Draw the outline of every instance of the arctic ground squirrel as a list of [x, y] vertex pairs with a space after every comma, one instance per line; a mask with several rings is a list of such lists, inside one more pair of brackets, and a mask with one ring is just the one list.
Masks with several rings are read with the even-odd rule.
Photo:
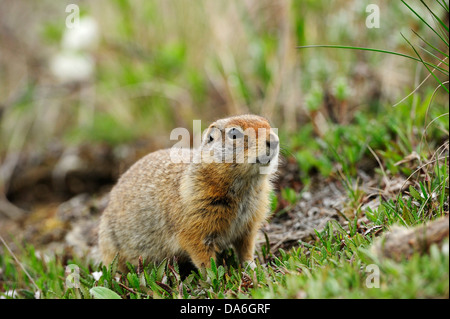
[[140, 257], [146, 262], [159, 262], [166, 258], [177, 257], [180, 262], [191, 261], [197, 268], [210, 266], [211, 257], [215, 259], [218, 252], [233, 247], [241, 263], [253, 265], [255, 242], [258, 230], [267, 217], [270, 210], [270, 194], [273, 188], [272, 184], [278, 165], [279, 139], [266, 118], [254, 115], [241, 115], [218, 120], [210, 125], [203, 136], [201, 146], [197, 149], [189, 150], [189, 161], [180, 162], [174, 159], [170, 149], [156, 151], [147, 155], [138, 161], [123, 174], [111, 191], [108, 205], [101, 217], [99, 233], [99, 245], [103, 262], [106, 266], [118, 255], [119, 269], [125, 270], [126, 261], [136, 265]]

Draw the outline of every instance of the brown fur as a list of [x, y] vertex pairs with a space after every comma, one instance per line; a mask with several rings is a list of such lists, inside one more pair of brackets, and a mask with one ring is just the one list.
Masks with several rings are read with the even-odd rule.
[[[232, 245], [242, 262], [252, 262], [256, 235], [269, 210], [269, 195], [272, 189], [271, 180], [275, 172], [268, 175], [260, 174], [258, 170], [261, 164], [243, 163], [217, 163], [213, 162], [189, 163], [172, 163], [170, 157], [170, 150], [160, 150], [147, 155], [132, 166], [120, 179], [111, 192], [110, 201], [101, 219], [99, 241], [103, 262], [108, 265], [118, 253], [120, 266], [124, 270], [125, 260], [136, 264], [140, 255], [148, 262], [157, 261], [175, 256], [182, 260], [191, 260], [196, 267], [210, 266], [210, 258], [216, 258], [216, 253]], [[225, 139], [225, 128], [239, 126], [243, 131], [247, 128], [270, 128], [269, 123], [262, 117], [251, 115], [245, 115], [217, 121], [210, 126], [218, 128]], [[259, 156], [255, 141], [249, 141], [250, 146], [245, 143], [245, 158]], [[216, 142], [208, 144], [206, 134], [199, 152], [203, 152]], [[272, 132], [272, 139], [278, 139]], [[265, 139], [269, 140], [269, 130]]]

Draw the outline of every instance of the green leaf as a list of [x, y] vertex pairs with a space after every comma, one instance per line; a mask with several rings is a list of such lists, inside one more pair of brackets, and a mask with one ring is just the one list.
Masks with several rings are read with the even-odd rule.
[[161, 281], [163, 277], [166, 267], [167, 259], [164, 259], [158, 267], [158, 268], [156, 272], [156, 281]]
[[215, 275], [216, 277], [217, 275], [217, 268], [214, 258], [212, 258], [210, 259], [211, 265], [211, 269]]
[[422, 200], [422, 198], [420, 194], [414, 187], [410, 186], [409, 187], [409, 191], [411, 196], [415, 198], [417, 200]]
[[89, 291], [92, 296], [96, 299], [121, 299], [121, 298], [118, 294], [111, 290], [105, 287], [94, 287], [89, 290]]
[[419, 182], [419, 185], [421, 189], [423, 196], [424, 199], [427, 200], [428, 200], [429, 195], [428, 194], [425, 188], [425, 187], [422, 182]]
[[138, 277], [135, 273], [131, 273], [131, 272], [127, 274], [127, 278], [130, 285], [131, 286], [134, 288], [139, 288], [140, 284], [140, 281]]
[[155, 282], [150, 281], [149, 284], [152, 291], [159, 296], [162, 296], [164, 292], [164, 289], [162, 288]]
[[206, 268], [207, 275], [211, 280], [217, 277], [215, 272], [209, 268]]
[[222, 279], [225, 274], [225, 269], [221, 264], [218, 268], [218, 278], [219, 280]]
[[288, 187], [283, 189], [282, 189], [281, 193], [283, 198], [289, 202], [289, 203], [293, 205], [294, 204], [297, 202], [297, 195], [294, 189]]
[[274, 212], [278, 205], [278, 199], [275, 193], [275, 192], [272, 191], [270, 195], [271, 211], [272, 212]]

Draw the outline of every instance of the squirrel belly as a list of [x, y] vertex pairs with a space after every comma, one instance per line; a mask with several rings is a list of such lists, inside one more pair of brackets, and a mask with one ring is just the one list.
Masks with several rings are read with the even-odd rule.
[[[257, 233], [269, 211], [273, 177], [274, 171], [269, 174], [260, 174], [258, 163], [226, 163], [211, 161], [203, 162], [175, 163], [171, 160], [170, 149], [156, 151], [149, 154], [137, 162], [123, 174], [111, 192], [109, 203], [101, 218], [99, 233], [99, 244], [104, 265], [109, 264], [118, 253], [120, 269], [124, 270], [126, 261], [136, 265], [140, 256], [147, 262], [159, 262], [166, 258], [178, 257], [180, 261], [192, 261], [196, 267], [210, 266], [210, 258], [216, 258], [216, 252], [233, 246], [241, 262], [252, 261]], [[212, 124], [206, 134], [200, 150], [191, 151], [191, 158], [198, 152], [214, 147], [220, 136], [224, 137], [229, 126], [235, 127], [237, 118], [241, 127], [249, 122], [257, 126], [268, 126], [268, 121], [258, 116], [248, 115], [220, 120]], [[245, 144], [246, 157], [258, 156], [256, 144], [251, 141]], [[217, 136], [206, 138], [214, 127], [218, 127]], [[272, 132], [264, 138], [279, 139]], [[278, 158], [278, 148], [272, 159]]]

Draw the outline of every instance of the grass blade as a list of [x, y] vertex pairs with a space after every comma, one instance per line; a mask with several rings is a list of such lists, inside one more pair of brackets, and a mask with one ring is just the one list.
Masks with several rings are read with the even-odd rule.
[[439, 24], [447, 30], [448, 33], [449, 31], [449, 27], [434, 13], [426, 4], [423, 0], [421, 0], [421, 2], [427, 9], [432, 15], [439, 23]]
[[442, 7], [442, 8], [448, 12], [450, 11], [448, 6], [447, 5], [445, 1], [442, 1], [442, 3], [438, 0], [435, 1]]
[[[449, 56], [449, 54], [444, 52], [441, 50], [437, 48], [427, 41], [421, 36], [416, 32], [414, 30], [410, 30], [418, 37], [429, 46], [443, 55], [448, 58]], [[441, 61], [443, 61], [443, 60], [437, 57], [435, 57]], [[448, 63], [444, 62], [442, 63], [446, 64], [448, 67]]]
[[426, 67], [430, 74], [434, 75], [433, 76], [440, 84], [445, 90], [448, 93], [450, 93], [449, 91], [440, 80], [429, 68], [425, 62], [421, 57], [420, 55], [412, 44], [407, 39], [402, 33], [400, 33], [401, 35], [405, 40], [411, 47], [419, 58], [424, 65]]
[[428, 50], [420, 46], [418, 47], [430, 55], [434, 58], [445, 64], [445, 65], [449, 66], [450, 65], [446, 62], [444, 61], [446, 60], [441, 59], [434, 54]]
[[449, 45], [448, 41], [447, 41], [432, 27], [431, 26], [413, 9], [403, 0], [401, 0], [403, 4], [409, 8], [409, 10], [413, 12], [421, 21], [437, 35], [448, 47]]
[[437, 66], [433, 64], [409, 55], [397, 52], [379, 49], [362, 47], [347, 46], [339, 45], [308, 45], [304, 46], [297, 46], [298, 49], [311, 48], [332, 48], [357, 50], [368, 51], [383, 53], [388, 54], [395, 55], [403, 57], [414, 60], [414, 61], [421, 62], [438, 70], [442, 72], [443, 74], [448, 75], [449, 71], [445, 69]]

